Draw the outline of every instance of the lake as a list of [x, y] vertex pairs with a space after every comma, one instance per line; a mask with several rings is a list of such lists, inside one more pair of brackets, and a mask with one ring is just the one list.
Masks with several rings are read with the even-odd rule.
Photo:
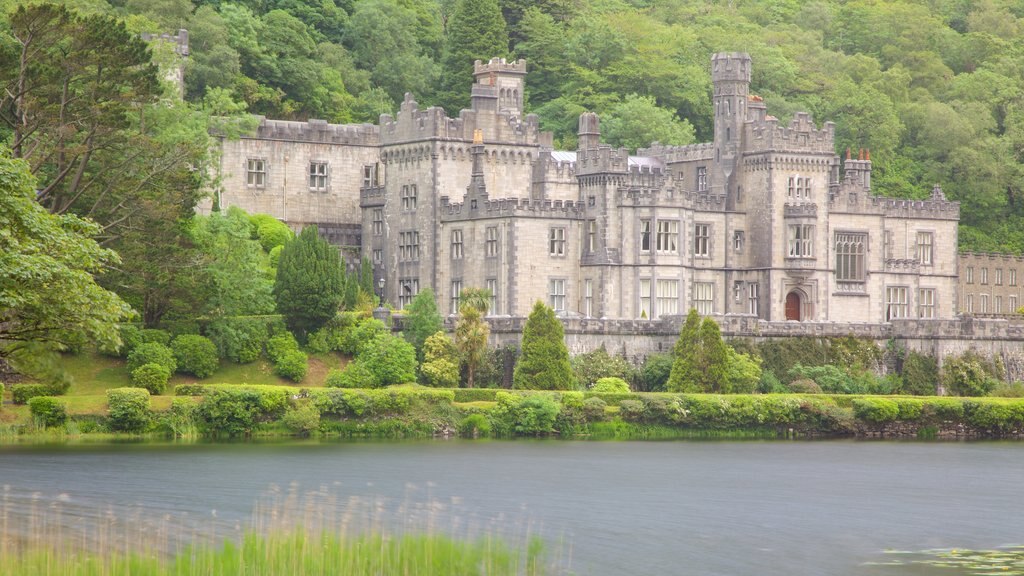
[[549, 549], [576, 574], [827, 575], [897, 573], [870, 564], [889, 560], [886, 549], [989, 548], [1024, 542], [1024, 505], [1020, 496], [1024, 470], [1024, 442], [760, 441], [689, 441], [631, 442], [454, 440], [385, 442], [313, 441], [178, 444], [168, 443], [1, 446], [0, 481], [8, 535], [31, 537], [41, 511], [58, 509], [62, 534], [68, 534], [96, 519], [153, 526], [172, 525], [183, 535], [230, 535], [248, 524], [259, 501], [263, 519], [291, 493], [298, 495], [290, 510], [298, 516], [316, 514], [354, 528], [380, 526], [399, 531], [434, 527], [457, 534], [502, 533], [515, 542], [537, 534], [549, 542]]

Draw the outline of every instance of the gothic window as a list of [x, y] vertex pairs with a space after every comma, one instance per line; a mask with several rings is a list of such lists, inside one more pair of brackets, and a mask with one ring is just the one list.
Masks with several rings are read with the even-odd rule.
[[703, 166], [697, 167], [696, 182], [697, 192], [707, 193], [708, 189], [707, 168]]
[[1013, 313], [1017, 312], [1018, 306], [1018, 301], [1017, 296], [1011, 295], [1008, 300], [1009, 304], [1009, 313]]
[[713, 313], [713, 293], [714, 284], [710, 282], [695, 282], [693, 285], [694, 294], [693, 299], [694, 307], [699, 315], [709, 315]]
[[995, 314], [1002, 314], [1002, 297], [998, 295], [994, 297], [994, 308], [993, 310]]
[[246, 164], [246, 185], [250, 187], [263, 188], [266, 186], [267, 174], [265, 159], [249, 158]]
[[419, 235], [418, 231], [408, 231], [406, 232], [401, 232], [399, 238], [399, 259], [403, 261], [417, 261], [419, 258]]
[[407, 211], [414, 211], [417, 207], [417, 187], [414, 183], [410, 185], [403, 185], [401, 189], [401, 202], [402, 210]]
[[462, 288], [462, 283], [461, 279], [451, 281], [451, 314], [459, 314], [459, 309], [460, 299]]
[[374, 249], [372, 253], [373, 263], [376, 264], [381, 264], [383, 261], [383, 249]]
[[491, 227], [487, 227], [485, 231], [485, 257], [497, 257], [499, 252], [498, 241], [498, 228], [493, 226]]
[[798, 224], [798, 225], [788, 225], [788, 258], [813, 258], [813, 241], [814, 225]]
[[584, 313], [585, 317], [593, 317], [593, 281], [590, 279], [586, 279], [584, 283]]
[[587, 221], [587, 229], [586, 250], [593, 253], [596, 249], [597, 221], [592, 219]]
[[640, 317], [649, 319], [651, 316], [651, 279], [639, 279], [639, 295]]
[[678, 254], [679, 222], [675, 220], [659, 220], [657, 224], [656, 249], [658, 253], [669, 254]]
[[452, 230], [451, 239], [451, 259], [462, 259], [464, 254], [463, 245], [463, 229]]
[[566, 309], [566, 279], [549, 279], [549, 285], [550, 305], [553, 310], [558, 311], [562, 311]]
[[748, 283], [747, 287], [748, 289], [748, 313], [759, 317], [759, 283]]
[[328, 163], [320, 161], [312, 161], [309, 165], [309, 187], [310, 191], [319, 192], [325, 192], [328, 188]]
[[862, 282], [866, 279], [865, 255], [867, 240], [867, 234], [861, 233], [836, 233], [835, 245], [836, 265], [835, 272], [837, 282]]
[[989, 294], [980, 294], [980, 313], [984, 314], [988, 313]]
[[566, 250], [565, 227], [554, 227], [549, 229], [549, 255], [554, 256], [566, 256]]
[[890, 286], [886, 288], [886, 321], [901, 318], [907, 318], [909, 315], [909, 305], [908, 288], [904, 286]]
[[407, 278], [399, 280], [399, 306], [403, 309], [410, 305], [412, 301], [419, 291], [419, 287], [418, 278]]
[[710, 230], [711, 226], [708, 224], [694, 224], [694, 255], [698, 257], [710, 257]]
[[378, 236], [382, 235], [384, 228], [383, 209], [379, 208], [375, 208], [373, 211], [373, 216], [372, 227], [373, 235]]
[[921, 265], [932, 265], [933, 261], [933, 249], [934, 237], [932, 232], [917, 232], [916, 257]]
[[649, 219], [640, 220], [640, 252], [650, 252], [651, 246], [651, 222]]
[[659, 316], [678, 314], [679, 294], [679, 280], [665, 280], [659, 279], [656, 284], [657, 296], [656, 306]]
[[497, 279], [493, 278], [489, 278], [485, 280], [485, 289], [490, 292], [491, 297], [490, 300], [490, 315], [496, 315], [500, 313], [498, 307], [498, 292]]
[[965, 305], [967, 313], [973, 313], [974, 311], [973, 298], [973, 294], [966, 294], [966, 300]]
[[806, 200], [811, 198], [811, 178], [794, 175], [788, 178], [787, 194], [787, 198], [793, 200]]
[[936, 317], [936, 304], [935, 289], [931, 288], [920, 288], [918, 294], [918, 317], [927, 319]]
[[740, 253], [744, 250], [743, 249], [745, 238], [745, 234], [743, 230], [738, 230], [733, 232], [733, 248], [735, 252]]

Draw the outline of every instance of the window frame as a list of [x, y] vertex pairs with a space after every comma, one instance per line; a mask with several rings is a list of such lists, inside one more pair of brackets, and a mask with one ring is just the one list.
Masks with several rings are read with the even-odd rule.
[[918, 317], [925, 319], [932, 319], [937, 317], [936, 292], [936, 288], [919, 288], [917, 301]]
[[451, 253], [450, 255], [452, 260], [460, 260], [464, 258], [463, 228], [456, 228], [451, 231], [451, 240], [450, 249]]
[[693, 231], [693, 253], [695, 257], [702, 258], [711, 258], [711, 231], [712, 225], [709, 223], [695, 223]]
[[[312, 192], [327, 192], [329, 189], [329, 177], [330, 171], [328, 162], [320, 160], [310, 160], [308, 170], [308, 178], [309, 190]], [[322, 172], [318, 169], [322, 168]]]
[[886, 322], [896, 319], [909, 318], [910, 308], [910, 291], [908, 286], [902, 285], [885, 286], [886, 292]]
[[566, 228], [563, 226], [553, 226], [549, 228], [548, 245], [548, 256], [561, 258], [567, 256], [566, 235]]
[[932, 266], [934, 263], [934, 233], [930, 231], [918, 231], [916, 237], [915, 254], [920, 265], [925, 266]]
[[814, 242], [815, 224], [800, 223], [787, 225], [787, 258], [792, 259], [814, 259]]
[[246, 161], [246, 187], [251, 188], [265, 189], [267, 187], [268, 173], [267, 159], [259, 157], [249, 157]]
[[567, 279], [563, 278], [549, 278], [549, 304], [555, 312], [567, 310]]
[[485, 228], [485, 257], [490, 258], [498, 257], [500, 251], [499, 244], [498, 226], [489, 226]]
[[679, 253], [679, 220], [671, 219], [659, 219], [656, 226], [655, 249], [658, 254], [674, 255]]
[[655, 309], [659, 317], [666, 315], [673, 315], [679, 313], [679, 294], [680, 280], [670, 278], [664, 279], [658, 278], [655, 283]]
[[638, 222], [640, 223], [639, 231], [640, 253], [650, 253], [652, 245], [651, 240], [652, 232], [651, 219], [642, 219]]
[[710, 315], [714, 313], [714, 282], [696, 281], [693, 284], [693, 307], [700, 315], [705, 316]]
[[452, 315], [457, 315], [459, 312], [459, 308], [461, 296], [461, 292], [463, 288], [461, 278], [457, 279], [453, 279], [450, 284], [451, 288], [451, 294], [450, 296], [451, 306], [450, 310]]

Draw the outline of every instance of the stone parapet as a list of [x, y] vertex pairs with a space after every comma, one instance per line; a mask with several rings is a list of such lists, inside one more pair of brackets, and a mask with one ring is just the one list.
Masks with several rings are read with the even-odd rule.
[[442, 222], [457, 221], [474, 218], [491, 218], [515, 216], [545, 218], [582, 218], [585, 211], [585, 206], [583, 202], [556, 200], [532, 200], [528, 198], [506, 198], [490, 200], [482, 200], [474, 211], [467, 207], [465, 202], [451, 203], [447, 196], [441, 196], [440, 209]]
[[814, 153], [835, 155], [834, 138], [835, 127], [833, 122], [826, 122], [821, 129], [816, 128], [809, 114], [804, 112], [797, 112], [788, 127], [783, 127], [775, 117], [768, 116], [763, 120], [757, 120], [747, 123], [746, 141], [749, 153], [768, 151]]
[[274, 140], [300, 142], [370, 146], [376, 147], [380, 145], [380, 132], [377, 126], [370, 124], [355, 124], [351, 125], [331, 124], [324, 120], [312, 119], [305, 122], [278, 120], [272, 120], [261, 117], [255, 134], [249, 138], [268, 140]]

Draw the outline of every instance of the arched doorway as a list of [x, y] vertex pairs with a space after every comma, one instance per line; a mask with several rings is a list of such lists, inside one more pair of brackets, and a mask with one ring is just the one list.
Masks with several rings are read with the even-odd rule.
[[785, 316], [786, 320], [802, 321], [802, 304], [803, 300], [802, 295], [799, 291], [793, 290], [787, 294], [785, 302]]

